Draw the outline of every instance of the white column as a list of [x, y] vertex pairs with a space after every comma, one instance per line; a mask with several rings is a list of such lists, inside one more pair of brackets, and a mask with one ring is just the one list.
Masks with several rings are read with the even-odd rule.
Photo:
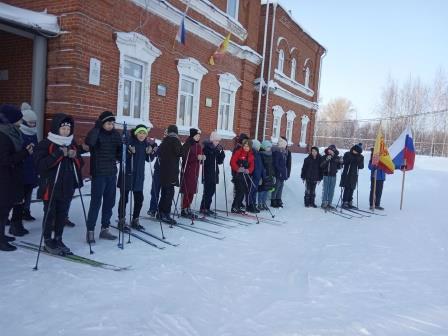
[[34, 111], [36, 112], [38, 120], [38, 138], [42, 140], [44, 127], [45, 101], [46, 76], [47, 66], [47, 39], [39, 35], [35, 35], [34, 38], [33, 49], [32, 72], [32, 82], [31, 105]]

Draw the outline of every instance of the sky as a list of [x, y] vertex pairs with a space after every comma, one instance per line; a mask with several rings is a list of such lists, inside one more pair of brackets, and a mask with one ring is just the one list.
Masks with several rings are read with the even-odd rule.
[[375, 117], [382, 90], [389, 75], [400, 83], [404, 82], [410, 77], [420, 77], [424, 82], [429, 83], [441, 67], [448, 73], [448, 0], [377, 0], [373, 1], [359, 0], [280, 0], [281, 4], [291, 10], [293, 15], [305, 30], [328, 50], [323, 62], [320, 96], [323, 104], [334, 98], [345, 97], [351, 100], [357, 110], [358, 118]]

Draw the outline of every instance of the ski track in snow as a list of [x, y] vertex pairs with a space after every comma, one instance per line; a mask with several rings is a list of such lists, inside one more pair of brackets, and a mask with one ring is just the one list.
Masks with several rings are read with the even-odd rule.
[[[315, 209], [304, 209], [303, 204], [304, 187], [299, 177], [304, 155], [294, 154], [292, 178], [285, 184], [283, 200], [287, 206], [283, 209], [273, 209], [276, 219], [288, 221], [282, 225], [255, 224], [227, 229], [198, 222], [196, 226], [219, 231], [226, 237], [222, 242], [176, 228], [163, 227], [167, 240], [181, 245], [173, 247], [143, 236], [166, 249], [160, 251], [134, 239], [121, 250], [112, 242], [98, 240], [91, 257], [84, 241], [85, 234], [79, 197], [73, 200], [70, 217], [78, 226], [65, 229], [65, 242], [77, 254], [120, 266], [133, 265], [131, 270], [115, 272], [69, 262], [41, 255], [39, 271], [32, 271], [36, 254], [26, 250], [0, 254], [0, 336], [94, 335], [161, 336], [342, 336], [448, 335], [448, 227], [446, 223], [446, 191], [448, 187], [448, 159], [417, 157], [415, 170], [407, 173], [403, 212], [399, 210], [401, 173], [386, 178], [382, 202], [388, 215], [349, 220]], [[22, 240], [38, 243], [43, 205], [33, 202], [32, 211], [39, 221], [25, 225], [32, 232]], [[369, 170], [360, 171], [359, 203], [362, 209], [368, 208]], [[148, 231], [160, 236], [159, 223], [141, 220]], [[221, 172], [221, 184], [218, 188], [218, 208], [225, 209], [223, 179]], [[232, 194], [229, 170], [227, 170], [228, 196]], [[147, 210], [149, 203], [148, 191], [142, 212]], [[149, 172], [145, 183], [148, 189], [151, 181]], [[316, 202], [320, 202], [321, 189], [319, 185]], [[340, 194], [337, 187], [335, 194], [335, 204]], [[82, 192], [89, 193], [89, 183]]]

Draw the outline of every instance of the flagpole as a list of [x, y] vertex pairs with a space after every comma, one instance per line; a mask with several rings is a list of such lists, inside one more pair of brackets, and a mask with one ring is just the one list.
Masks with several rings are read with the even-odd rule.
[[376, 198], [377, 180], [377, 169], [378, 168], [374, 169], [374, 184], [373, 188], [372, 203], [373, 209], [372, 207], [372, 212], [375, 212], [376, 206]]
[[[183, 25], [181, 24], [185, 25], [185, 19], [187, 15], [188, 10], [190, 5], [191, 0], [187, 3], [185, 11], [182, 17], [181, 23], [179, 24]], [[176, 43], [177, 37], [177, 33], [176, 36], [173, 42], [172, 48], [172, 52], [174, 50]]]
[[406, 157], [404, 160], [404, 165], [402, 167], [403, 176], [402, 181], [401, 199], [400, 202], [400, 210], [402, 210], [403, 201], [404, 195], [404, 187], [405, 181], [406, 165]]

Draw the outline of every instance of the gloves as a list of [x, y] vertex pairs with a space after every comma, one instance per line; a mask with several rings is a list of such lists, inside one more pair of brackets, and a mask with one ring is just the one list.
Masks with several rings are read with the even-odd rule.
[[327, 155], [326, 157], [326, 161], [328, 161], [332, 159], [332, 156], [331, 155]]
[[205, 161], [206, 157], [207, 156], [203, 155], [199, 154], [197, 157], [199, 161]]
[[30, 144], [26, 146], [26, 149], [29, 155], [32, 155], [33, 153], [34, 145], [35, 144], [31, 143]]
[[249, 170], [248, 169], [244, 169], [244, 173], [247, 174], [249, 174]]
[[244, 167], [246, 169], [250, 168], [249, 167], [249, 162], [246, 160], [242, 160], [242, 165], [241, 163], [242, 167]]
[[68, 150], [67, 156], [70, 158], [72, 158], [72, 159], [76, 157], [77, 153], [77, 151], [72, 149]]
[[68, 151], [67, 147], [60, 147], [60, 149], [62, 152], [64, 157], [67, 157], [68, 153]]
[[154, 150], [152, 146], [150, 144], [147, 148], [146, 146], [146, 154], [151, 155]]
[[237, 172], [240, 173], [245, 173], [245, 169], [243, 167], [239, 167]]
[[216, 150], [220, 152], [223, 151], [223, 148], [221, 144], [219, 144], [216, 146]]
[[135, 154], [136, 152], [136, 151], [134, 146], [130, 146], [129, 144], [128, 149], [131, 154]]

